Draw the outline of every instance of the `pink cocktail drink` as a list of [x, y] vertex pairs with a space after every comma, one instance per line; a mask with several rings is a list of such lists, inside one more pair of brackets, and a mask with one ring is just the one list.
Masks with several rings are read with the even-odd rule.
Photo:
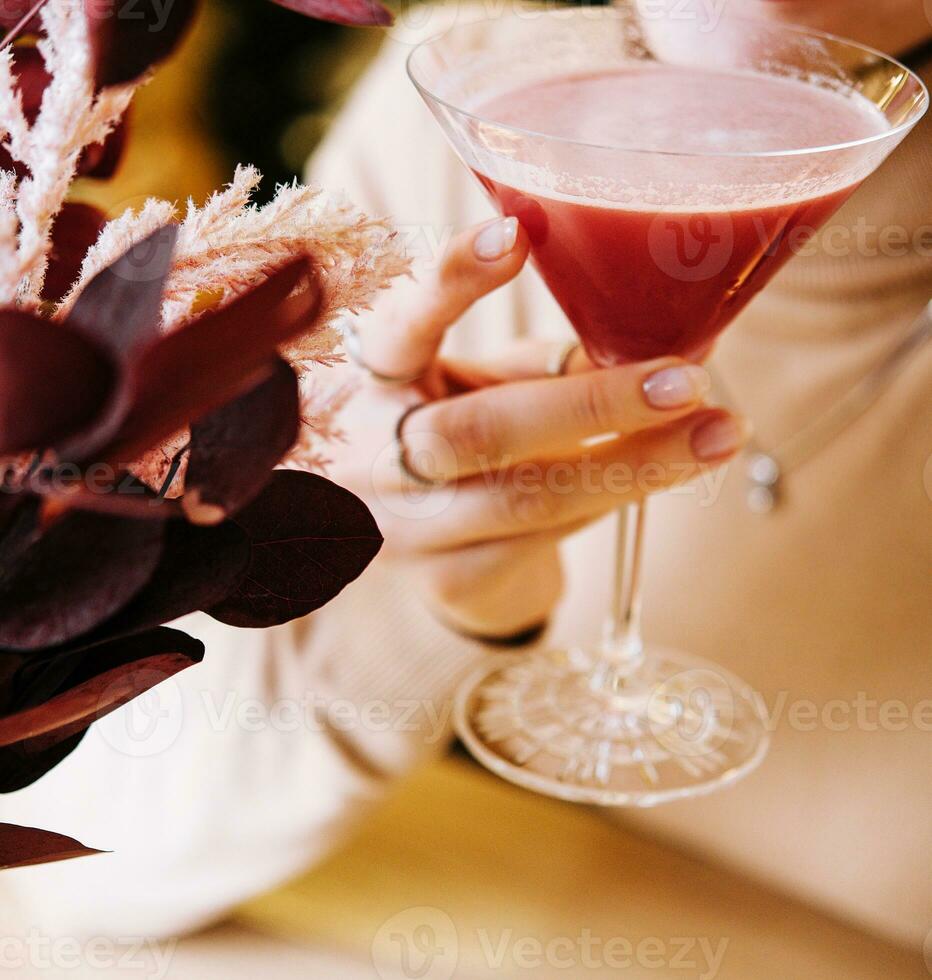
[[[623, 179], [627, 201], [599, 201], [600, 180], [547, 194], [476, 173], [503, 213], [518, 217], [530, 237], [534, 263], [596, 362], [603, 365], [673, 354], [689, 357], [702, 352], [804, 242], [850, 196], [856, 185], [819, 172], [819, 163], [802, 155], [795, 179], [776, 184], [758, 179], [762, 153], [862, 139], [887, 129], [886, 119], [867, 100], [796, 81], [746, 73], [720, 73], [657, 65], [640, 68], [551, 79], [497, 96], [477, 110], [484, 119], [556, 138], [552, 164], [561, 165], [560, 139], [623, 147], [635, 139], [651, 152], [625, 155]], [[695, 157], [704, 153], [718, 169], [715, 182], [696, 176]], [[663, 181], [654, 180], [661, 158]], [[729, 188], [741, 188], [732, 204]], [[666, 186], [671, 203], [661, 201]]]
[[[853, 42], [798, 28], [728, 15], [710, 32], [693, 20], [649, 12], [636, 0], [616, 0], [609, 6], [504, 13], [460, 24], [413, 50], [408, 72], [454, 148], [503, 212], [519, 217], [531, 240], [533, 261], [597, 364], [606, 366], [673, 353], [699, 359], [719, 333], [867, 176], [875, 172], [928, 108], [928, 92], [903, 65]], [[620, 499], [616, 591], [600, 643], [545, 649], [479, 666], [457, 692], [454, 713], [455, 728], [471, 752], [490, 769], [521, 786], [563, 799], [609, 806], [647, 806], [697, 796], [731, 784], [755, 768], [767, 752], [768, 730], [754, 689], [721, 666], [644, 642], [640, 628], [640, 574], [644, 521], [642, 504]]]

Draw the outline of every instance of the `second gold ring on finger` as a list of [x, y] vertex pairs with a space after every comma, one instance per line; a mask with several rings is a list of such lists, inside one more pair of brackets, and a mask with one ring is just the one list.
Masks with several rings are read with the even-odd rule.
[[423, 371], [407, 376], [398, 376], [386, 374], [372, 367], [366, 360], [363, 354], [361, 337], [352, 321], [347, 319], [341, 324], [341, 328], [346, 352], [352, 362], [364, 371], [374, 380], [384, 385], [397, 386], [406, 386], [414, 384], [423, 379], [424, 375]]
[[414, 482], [422, 486], [434, 488], [446, 485], [446, 480], [427, 477], [417, 471], [411, 462], [404, 439], [404, 427], [409, 418], [419, 410], [425, 407], [427, 403], [421, 402], [408, 407], [402, 414], [396, 424], [395, 437], [399, 465], [403, 473]]

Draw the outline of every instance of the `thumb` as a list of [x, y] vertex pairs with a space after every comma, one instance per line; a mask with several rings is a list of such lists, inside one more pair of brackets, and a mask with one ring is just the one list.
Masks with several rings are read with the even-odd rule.
[[446, 331], [478, 300], [513, 279], [522, 268], [527, 258], [529, 246], [527, 236], [515, 217], [496, 219], [463, 232], [452, 239], [437, 267], [407, 283], [392, 300], [391, 326], [375, 322], [372, 329], [362, 331], [366, 363], [381, 373], [402, 377], [413, 377], [427, 372], [435, 360]]

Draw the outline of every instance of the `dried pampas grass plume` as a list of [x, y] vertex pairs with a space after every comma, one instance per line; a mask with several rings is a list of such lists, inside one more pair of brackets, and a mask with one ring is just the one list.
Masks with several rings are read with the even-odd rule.
[[[9, 47], [0, 52], [0, 138], [11, 156], [29, 169], [29, 175], [17, 185], [14, 175], [4, 172], [0, 184], [0, 305], [33, 306], [39, 301], [48, 265], [53, 223], [64, 203], [84, 148], [104, 141], [126, 111], [137, 86], [130, 85], [107, 88], [95, 95], [90, 43], [82, 4], [54, 1], [44, 7], [40, 15], [46, 36], [37, 43], [51, 81], [45, 90], [38, 115], [31, 127], [25, 116], [13, 68], [13, 52]], [[18, 224], [18, 233], [9, 234]]]
[[[308, 373], [312, 365], [329, 365], [339, 360], [340, 335], [334, 324], [340, 317], [369, 308], [379, 290], [387, 288], [396, 276], [408, 274], [410, 264], [400, 239], [385, 220], [370, 219], [343, 198], [297, 182], [279, 187], [273, 200], [259, 208], [250, 200], [262, 177], [254, 167], [239, 166], [231, 183], [199, 208], [189, 201], [179, 229], [172, 268], [167, 279], [162, 309], [163, 330], [180, 329], [205, 308], [226, 304], [264, 279], [292, 257], [309, 253], [319, 273], [323, 292], [322, 308], [307, 334], [284, 352], [301, 376], [303, 422], [299, 440], [287, 461], [288, 466], [304, 469], [323, 469], [327, 460], [315, 444], [340, 438], [336, 418], [351, 393], [345, 386], [330, 392]], [[88, 282], [122, 254], [164, 224], [177, 218], [175, 205], [152, 198], [137, 213], [130, 210], [107, 224], [86, 256], [77, 282], [58, 308], [55, 317], [64, 318]], [[162, 466], [169, 453], [147, 460], [146, 466]]]
[[[180, 225], [173, 267], [167, 281], [162, 313], [165, 330], [176, 329], [196, 316], [206, 297], [213, 304], [223, 305], [264, 280], [273, 271], [297, 255], [310, 254], [322, 277], [323, 305], [314, 331], [289, 350], [290, 359], [299, 365], [309, 361], [330, 364], [339, 339], [332, 325], [339, 316], [369, 308], [377, 292], [410, 268], [400, 240], [386, 221], [368, 218], [340, 196], [331, 195], [316, 187], [296, 183], [280, 186], [273, 200], [259, 208], [250, 200], [262, 177], [253, 166], [238, 166], [230, 185], [211, 196], [201, 209], [189, 201]], [[57, 316], [65, 316], [88, 281], [125, 251], [177, 215], [172, 204], [152, 199], [137, 213], [129, 211], [105, 226], [97, 243], [87, 253], [78, 282], [60, 305]]]

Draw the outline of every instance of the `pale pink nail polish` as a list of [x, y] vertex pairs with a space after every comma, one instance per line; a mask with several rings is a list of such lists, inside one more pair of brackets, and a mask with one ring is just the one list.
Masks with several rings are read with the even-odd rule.
[[696, 458], [703, 462], [713, 462], [732, 455], [745, 443], [749, 434], [749, 426], [745, 421], [731, 416], [719, 416], [700, 423], [693, 431], [691, 437], [691, 447]]
[[518, 220], [512, 217], [497, 220], [483, 228], [476, 237], [474, 241], [474, 253], [479, 260], [489, 262], [498, 261], [510, 253], [516, 244], [518, 231]]
[[702, 399], [711, 388], [711, 379], [704, 369], [695, 365], [686, 365], [662, 369], [649, 375], [642, 384], [645, 399], [652, 407], [660, 409], [675, 409], [685, 407]]

